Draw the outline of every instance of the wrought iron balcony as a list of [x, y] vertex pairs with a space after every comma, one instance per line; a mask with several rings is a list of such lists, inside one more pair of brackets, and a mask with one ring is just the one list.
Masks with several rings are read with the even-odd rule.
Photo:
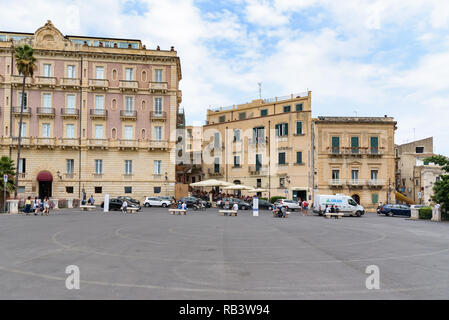
[[166, 82], [150, 82], [149, 84], [149, 88], [150, 92], [161, 92], [163, 93], [167, 92], [168, 88], [168, 83]]
[[68, 117], [78, 118], [79, 116], [79, 109], [73, 108], [61, 108], [61, 116], [63, 117], [70, 118]]
[[155, 111], [151, 111], [150, 114], [150, 120], [153, 121], [165, 121], [166, 119], [166, 112], [164, 111], [159, 112]]
[[[23, 116], [30, 116], [32, 111], [30, 107], [24, 107], [23, 110]], [[12, 113], [17, 116], [21, 115], [20, 114], [21, 107], [19, 106], [17, 107], [13, 107], [12, 109]]]
[[36, 75], [35, 84], [38, 85], [40, 87], [49, 87], [54, 88], [57, 84], [57, 78], [55, 77], [37, 76]]
[[137, 91], [138, 89], [138, 81], [132, 80], [120, 80], [119, 83], [119, 87], [121, 91], [125, 91], [128, 90], [133, 91]]
[[91, 118], [107, 118], [108, 114], [108, 111], [104, 109], [90, 109], [90, 114]]
[[37, 115], [40, 117], [54, 117], [55, 115], [55, 108], [37, 108]]
[[120, 116], [122, 119], [135, 120], [137, 119], [137, 111], [135, 110], [120, 110]]

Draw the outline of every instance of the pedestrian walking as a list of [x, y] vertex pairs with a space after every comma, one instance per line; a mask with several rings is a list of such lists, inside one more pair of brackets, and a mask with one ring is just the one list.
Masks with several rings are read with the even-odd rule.
[[25, 211], [26, 215], [29, 215], [31, 213], [32, 207], [32, 203], [31, 198], [29, 195], [25, 202], [25, 206], [24, 213]]
[[233, 205], [233, 207], [232, 208], [234, 212], [235, 210], [235, 216], [237, 216], [238, 210], [238, 205], [236, 201]]
[[122, 208], [122, 213], [126, 214], [127, 210], [127, 207], [128, 205], [126, 200], [124, 200], [122, 204], [121, 210]]
[[50, 203], [48, 198], [46, 197], [45, 196], [43, 203], [43, 207], [44, 207], [42, 215], [43, 214], [48, 216], [50, 211]]

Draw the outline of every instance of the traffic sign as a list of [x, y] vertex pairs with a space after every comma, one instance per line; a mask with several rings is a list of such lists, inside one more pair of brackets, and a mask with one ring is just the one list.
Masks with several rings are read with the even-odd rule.
[[8, 175], [6, 174], [4, 174], [4, 183], [7, 183], [8, 177]]

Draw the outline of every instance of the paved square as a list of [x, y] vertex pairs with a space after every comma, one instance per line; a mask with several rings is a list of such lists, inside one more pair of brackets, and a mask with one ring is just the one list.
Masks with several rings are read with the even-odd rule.
[[[295, 212], [287, 219], [272, 218], [270, 212], [262, 211], [260, 217], [253, 217], [249, 211], [240, 212], [238, 217], [221, 217], [216, 209], [200, 212], [191, 212], [186, 216], [169, 215], [166, 209], [144, 208], [142, 213], [124, 215], [118, 212], [105, 214], [100, 211], [82, 212], [75, 210], [62, 210], [50, 217], [14, 215], [0, 217], [0, 299], [380, 299], [428, 299], [449, 298], [449, 224], [426, 221], [411, 221], [403, 218], [378, 216], [372, 213], [360, 218], [326, 219], [316, 216], [303, 216]], [[380, 269], [381, 290], [368, 290], [365, 286], [367, 275], [365, 271], [368, 265], [377, 265]], [[77, 290], [66, 290], [66, 268], [71, 264], [80, 268], [81, 289]]]

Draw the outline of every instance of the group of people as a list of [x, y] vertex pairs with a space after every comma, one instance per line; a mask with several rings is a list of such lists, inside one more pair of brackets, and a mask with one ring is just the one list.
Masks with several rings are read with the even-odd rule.
[[272, 209], [273, 215], [274, 217], [285, 218], [287, 215], [288, 208], [286, 205], [282, 206], [283, 205], [278, 205], [275, 203], [274, 202]]
[[51, 201], [48, 197], [44, 197], [44, 199], [43, 200], [36, 197], [32, 200], [31, 196], [27, 196], [29, 197], [25, 200], [25, 205], [24, 212], [27, 216], [32, 214], [37, 215], [49, 215], [51, 209], [53, 205]]
[[339, 213], [340, 211], [340, 210], [337, 206], [333, 205], [326, 205], [324, 211], [324, 213]]

